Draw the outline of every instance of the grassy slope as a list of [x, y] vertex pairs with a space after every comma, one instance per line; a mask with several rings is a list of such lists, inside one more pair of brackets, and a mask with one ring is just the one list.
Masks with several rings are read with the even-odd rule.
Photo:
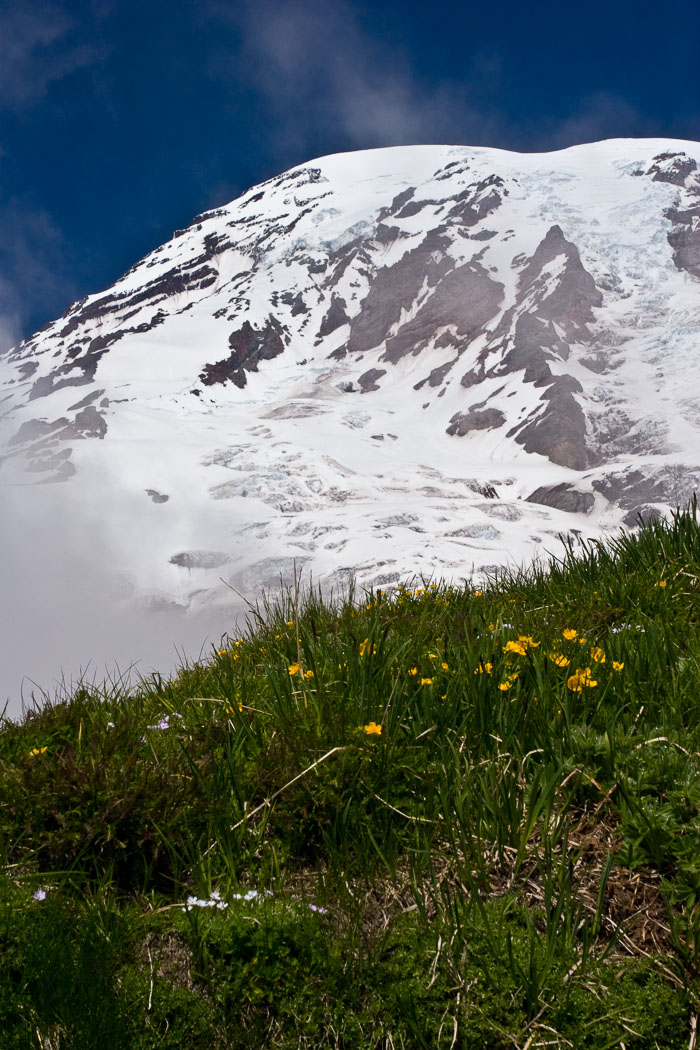
[[432, 585], [368, 596], [334, 609], [312, 593], [257, 610], [249, 635], [167, 681], [156, 676], [129, 690], [119, 683], [86, 687], [0, 732], [0, 1045], [4, 1048], [100, 1049], [255, 1047], [431, 1048], [472, 1047], [679, 1048], [693, 1045], [700, 940], [700, 529], [694, 508], [617, 542], [572, 553], [564, 564], [496, 580], [483, 592]]

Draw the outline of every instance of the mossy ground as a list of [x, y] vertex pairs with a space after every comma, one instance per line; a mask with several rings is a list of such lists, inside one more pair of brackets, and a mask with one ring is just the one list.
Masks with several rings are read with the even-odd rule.
[[694, 1044], [700, 953], [700, 527], [693, 507], [611, 543], [570, 552], [564, 562], [496, 578], [483, 591], [429, 583], [329, 604], [317, 593], [294, 594], [255, 610], [244, 638], [230, 639], [205, 662], [183, 666], [173, 678], [86, 684], [2, 727], [0, 744], [0, 1046], [46, 1050], [270, 1047], [415, 1048], [556, 1047], [679, 1050]]

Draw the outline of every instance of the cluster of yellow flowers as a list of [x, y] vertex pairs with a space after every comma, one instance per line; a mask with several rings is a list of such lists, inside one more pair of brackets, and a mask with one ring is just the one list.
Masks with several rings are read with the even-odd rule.
[[229, 649], [223, 648], [218, 650], [218, 656], [224, 656], [230, 654], [234, 660], [240, 659], [239, 647], [243, 644], [243, 638], [234, 639], [233, 642], [234, 649]]
[[34, 747], [29, 753], [29, 757], [34, 757], [38, 755], [44, 754], [47, 750], [47, 746], [44, 746], [40, 748]]
[[506, 675], [506, 679], [498, 684], [498, 689], [503, 692], [510, 690], [515, 682], [519, 676], [519, 672], [516, 671]]
[[290, 676], [294, 676], [299, 675], [306, 679], [312, 679], [314, 676], [314, 672], [309, 669], [304, 672], [300, 664], [296, 663], [288, 666], [288, 672]]
[[567, 683], [568, 688], [576, 692], [581, 693], [584, 687], [592, 688], [597, 686], [598, 682], [592, 678], [592, 673], [590, 668], [581, 669], [577, 668], [576, 672], [568, 678]]
[[[507, 692], [512, 688], [519, 675], [519, 670], [508, 671], [511, 656], [527, 656], [529, 651], [539, 646], [540, 642], [535, 641], [531, 636], [520, 634], [516, 640], [508, 640], [501, 649], [506, 656], [506, 672], [503, 679], [498, 685], [500, 692]], [[590, 667], [579, 668], [567, 678], [568, 689], [581, 693], [586, 688], [593, 688], [599, 684]], [[571, 663], [571, 658], [555, 649], [547, 653], [551, 663], [560, 668], [567, 668]], [[586, 638], [577, 629], [567, 627], [561, 632], [566, 641], [586, 645]], [[591, 646], [590, 657], [595, 664], [602, 665], [607, 662], [606, 652], [599, 646]], [[480, 659], [478, 666], [474, 670], [474, 675], [491, 674], [494, 666], [491, 662]], [[611, 661], [612, 670], [619, 673], [624, 667], [624, 662]], [[497, 629], [498, 624], [488, 624], [489, 629], [493, 632]]]
[[[450, 667], [448, 662], [441, 658], [439, 653], [431, 651], [428, 654], [429, 659], [434, 662], [435, 670], [438, 671], [438, 669], [445, 673], [450, 673]], [[420, 678], [420, 685], [429, 685], [433, 683], [433, 677], [427, 676]], [[419, 674], [419, 668], [415, 666], [408, 669], [407, 674], [412, 677], [417, 677]]]
[[514, 653], [520, 655], [527, 655], [528, 648], [533, 648], [539, 646], [540, 642], [535, 642], [530, 636], [520, 635], [517, 641], [509, 640], [503, 648], [503, 653]]
[[376, 645], [370, 645], [369, 639], [367, 636], [360, 644], [359, 649], [359, 653], [360, 657], [367, 655], [376, 655], [377, 651]]

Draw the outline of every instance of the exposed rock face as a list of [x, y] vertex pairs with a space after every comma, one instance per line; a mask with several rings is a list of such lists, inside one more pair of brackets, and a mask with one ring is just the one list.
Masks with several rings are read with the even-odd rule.
[[52, 422], [40, 419], [32, 419], [24, 421], [18, 431], [8, 441], [9, 446], [31, 443], [36, 448], [38, 444], [63, 440], [81, 439], [91, 437], [104, 438], [107, 428], [106, 419], [92, 406], [88, 406], [77, 413], [73, 421], [63, 417]]
[[[514, 303], [505, 313], [474, 367], [461, 378], [464, 387], [476, 386], [489, 377], [521, 372], [524, 382], [543, 389], [539, 397], [542, 409], [507, 433], [528, 451], [544, 455], [556, 464], [582, 470], [600, 461], [600, 455], [590, 447], [585, 414], [576, 395], [584, 392], [580, 382], [571, 375], [554, 374], [552, 365], [569, 359], [572, 344], [584, 345], [591, 342], [596, 308], [602, 307], [603, 297], [592, 276], [583, 267], [577, 247], [565, 237], [559, 225], [552, 225], [531, 257], [514, 259], [519, 272]], [[498, 355], [493, 366], [494, 349]]]
[[385, 369], [370, 369], [358, 378], [358, 383], [363, 393], [379, 389], [378, 380], [387, 374]]
[[334, 292], [331, 297], [331, 303], [324, 317], [318, 332], [318, 338], [322, 339], [331, 334], [337, 329], [351, 321], [346, 312], [347, 304], [343, 298]]
[[596, 500], [592, 493], [578, 491], [573, 485], [566, 483], [553, 486], [541, 486], [527, 497], [528, 502], [554, 507], [570, 513], [590, 513]]
[[582, 408], [574, 395], [582, 390], [577, 380], [565, 374], [552, 379], [542, 395], [545, 410], [523, 428], [515, 428], [508, 433], [529, 452], [534, 452], [546, 457], [556, 464], [578, 470], [583, 470], [600, 462], [600, 457], [589, 446], [586, 440], [586, 419]]
[[397, 263], [377, 270], [361, 309], [352, 320], [347, 346], [348, 352], [364, 352], [384, 343], [392, 327], [398, 323], [403, 309], [409, 308], [415, 301], [424, 284], [431, 288], [438, 284], [442, 276], [452, 268], [454, 262], [444, 253], [449, 243], [439, 231], [432, 231], [422, 241], [417, 248], [407, 251]]
[[185, 551], [177, 553], [171, 556], [169, 560], [170, 564], [176, 565], [188, 569], [210, 569], [217, 568], [225, 564], [231, 560], [230, 555], [224, 552], [195, 550], [193, 551]]
[[672, 230], [668, 234], [668, 241], [673, 249], [673, 260], [678, 269], [686, 271], [696, 277], [700, 277], [700, 173], [696, 160], [681, 152], [669, 152], [658, 154], [645, 174], [655, 181], [678, 187], [680, 192], [673, 206], [664, 213], [673, 224]]
[[458, 413], [453, 416], [446, 431], [450, 435], [463, 436], [471, 431], [496, 429], [506, 423], [506, 417], [500, 410], [492, 408], [483, 410], [472, 408], [465, 414]]
[[257, 330], [247, 321], [229, 336], [229, 345], [232, 351], [228, 358], [213, 364], [207, 364], [199, 377], [204, 385], [209, 386], [230, 380], [241, 389], [246, 386], [245, 371], [257, 372], [259, 361], [270, 360], [284, 351], [283, 328], [275, 317], [269, 316], [261, 329]]
[[455, 345], [467, 345], [496, 314], [503, 297], [503, 285], [493, 280], [477, 262], [453, 269], [438, 281], [434, 291], [420, 307], [414, 319], [400, 327], [397, 334], [386, 339], [386, 351], [382, 359], [394, 364], [408, 353], [417, 354], [427, 346], [441, 326], [451, 326]]
[[700, 468], [693, 468], [682, 465], [670, 465], [643, 470], [633, 467], [621, 471], [606, 473], [603, 477], [593, 481], [593, 488], [625, 511], [623, 522], [630, 527], [636, 525], [640, 512], [647, 514], [652, 510], [658, 515], [665, 507], [684, 505], [700, 492]]
[[697, 164], [695, 160], [681, 152], [666, 152], [656, 156], [652, 164], [646, 173], [647, 177], [651, 175], [654, 181], [664, 182], [679, 186], [685, 186], [689, 175], [697, 170]]

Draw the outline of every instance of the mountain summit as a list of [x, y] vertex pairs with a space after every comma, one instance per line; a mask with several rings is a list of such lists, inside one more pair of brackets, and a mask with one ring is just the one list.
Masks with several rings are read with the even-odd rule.
[[230, 586], [251, 597], [301, 567], [334, 587], [354, 575], [365, 585], [388, 586], [415, 573], [457, 578], [559, 549], [559, 535], [593, 537], [684, 502], [700, 488], [700, 283], [700, 144], [669, 140], [612, 140], [546, 154], [519, 154], [484, 148], [423, 146], [382, 149], [320, 158], [255, 187], [225, 207], [205, 213], [135, 265], [109, 289], [72, 305], [62, 317], [0, 357], [0, 479], [34, 518], [48, 518], [63, 504], [89, 534], [94, 521], [105, 541], [116, 580], [113, 601], [192, 608], [228, 599]]

